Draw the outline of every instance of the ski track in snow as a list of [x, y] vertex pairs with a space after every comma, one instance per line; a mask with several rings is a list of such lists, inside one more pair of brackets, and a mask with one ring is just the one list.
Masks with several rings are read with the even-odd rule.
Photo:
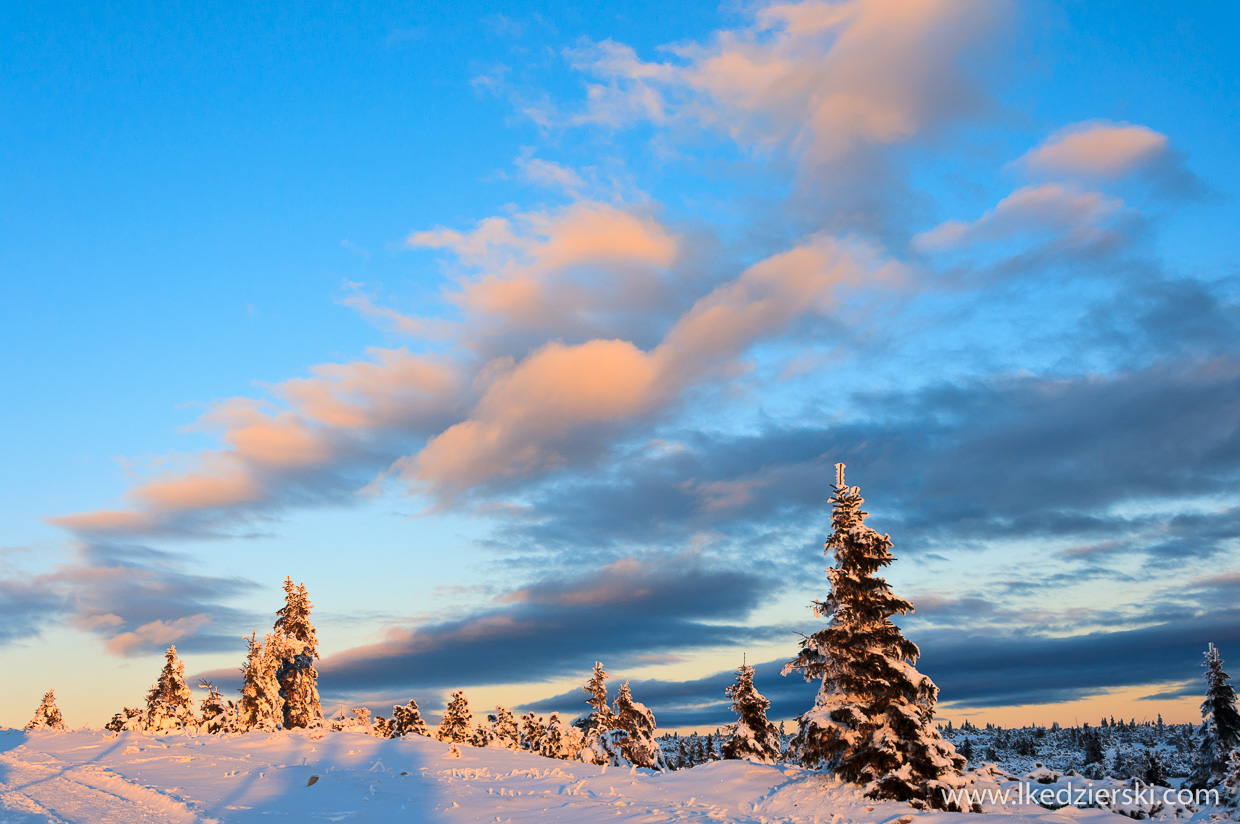
[[1104, 810], [988, 810], [987, 814], [918, 813], [903, 804], [871, 802], [830, 778], [793, 767], [722, 761], [664, 775], [644, 771], [553, 760], [523, 752], [460, 746], [460, 757], [450, 756], [448, 745], [426, 737], [388, 741], [353, 732], [150, 737], [139, 733], [0, 731], [0, 824], [269, 824], [273, 822], [484, 822], [598, 824], [605, 822], [734, 822], [750, 824], [1123, 824]]
[[0, 756], [0, 803], [4, 823], [46, 822], [56, 824], [89, 821], [101, 824], [211, 824], [214, 820], [200, 816], [181, 800], [123, 778], [105, 767], [90, 764], [72, 765], [40, 752], [37, 759], [23, 759], [7, 753]]

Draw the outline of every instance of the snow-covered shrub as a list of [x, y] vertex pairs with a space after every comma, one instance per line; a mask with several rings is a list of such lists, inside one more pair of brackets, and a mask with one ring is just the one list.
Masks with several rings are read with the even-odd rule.
[[463, 691], [455, 691], [445, 711], [441, 722], [435, 736], [438, 740], [453, 743], [468, 743], [472, 736], [472, 714], [468, 706], [467, 697]]
[[61, 712], [56, 705], [54, 695], [54, 690], [50, 689], [45, 693], [39, 706], [36, 710], [31, 720], [26, 726], [25, 730], [34, 730], [49, 729], [62, 730], [66, 729]]
[[105, 725], [105, 729], [112, 732], [137, 731], [147, 730], [147, 719], [145, 709], [125, 707], [122, 711], [115, 714], [109, 722]]

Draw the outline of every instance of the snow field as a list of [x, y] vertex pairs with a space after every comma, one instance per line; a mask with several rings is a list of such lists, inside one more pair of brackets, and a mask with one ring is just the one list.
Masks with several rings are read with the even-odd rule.
[[519, 751], [458, 746], [460, 757], [451, 756], [449, 745], [424, 737], [388, 740], [351, 732], [148, 736], [141, 733], [0, 731], [0, 821], [4, 824], [211, 824], [273, 822], [562, 822], [566, 823], [710, 821], [779, 824], [1115, 824], [1118, 820], [1107, 810], [992, 808], [985, 814], [919, 813], [900, 803], [866, 801], [858, 789], [801, 768], [722, 761], [667, 774], [554, 760]]

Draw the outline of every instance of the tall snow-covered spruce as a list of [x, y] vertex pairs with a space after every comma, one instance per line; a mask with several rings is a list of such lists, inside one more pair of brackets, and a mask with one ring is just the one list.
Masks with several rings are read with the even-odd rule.
[[738, 715], [738, 720], [733, 728], [731, 736], [722, 749], [722, 758], [733, 760], [745, 760], [757, 763], [772, 764], [777, 763], [781, 755], [781, 738], [778, 728], [766, 717], [766, 711], [770, 706], [770, 702], [756, 690], [753, 681], [755, 668], [743, 664], [738, 670], [736, 682], [725, 689], [726, 695], [733, 700], [732, 708]]
[[323, 718], [317, 686], [317, 672], [313, 665], [314, 659], [318, 657], [316, 631], [310, 620], [311, 605], [304, 582], [295, 586], [290, 577], [286, 577], [284, 588], [286, 603], [278, 612], [274, 628], [278, 641], [275, 645], [268, 644], [269, 649], [275, 648], [279, 662], [276, 669], [276, 679], [279, 684], [279, 693], [283, 701], [283, 725], [286, 729], [322, 726]]
[[1223, 659], [1214, 644], [1210, 642], [1203, 665], [1206, 671], [1207, 691], [1201, 708], [1203, 719], [1202, 737], [1194, 771], [1189, 783], [1196, 788], [1214, 787], [1222, 783], [1225, 779], [1232, 751], [1240, 746], [1240, 713], [1236, 705], [1236, 693], [1230, 682], [1230, 677], [1223, 669]]
[[932, 726], [938, 688], [913, 667], [920, 651], [891, 620], [892, 616], [913, 611], [912, 603], [896, 596], [877, 572], [893, 561], [891, 538], [866, 526], [859, 488], [845, 485], [843, 464], [837, 464], [837, 481], [833, 489], [832, 532], [824, 548], [837, 562], [828, 572], [831, 588], [826, 601], [813, 601], [814, 613], [829, 620], [826, 627], [805, 638], [799, 656], [784, 666], [783, 674], [799, 670], [806, 679], [822, 681], [815, 705], [799, 717], [799, 731], [793, 743], [805, 767], [830, 767], [841, 779], [863, 787], [868, 798], [906, 801], [919, 808], [959, 809], [945, 791], [964, 784], [962, 772], [967, 762]]

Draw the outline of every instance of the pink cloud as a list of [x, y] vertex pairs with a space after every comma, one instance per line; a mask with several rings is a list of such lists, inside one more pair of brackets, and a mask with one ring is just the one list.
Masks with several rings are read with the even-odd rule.
[[819, 236], [794, 249], [768, 258], [701, 298], [679, 318], [656, 348], [646, 351], [621, 340], [594, 340], [578, 345], [548, 344], [518, 363], [506, 364], [491, 380], [482, 397], [467, 418], [430, 440], [421, 452], [396, 462], [394, 469], [418, 487], [439, 495], [448, 496], [491, 481], [550, 470], [599, 451], [607, 441], [604, 430], [667, 409], [687, 387], [710, 378], [760, 338], [780, 333], [796, 316], [829, 310], [839, 285], [895, 280], [901, 268], [879, 258], [870, 247]]
[[153, 646], [166, 646], [193, 635], [210, 623], [212, 619], [209, 614], [195, 614], [170, 621], [158, 620], [144, 624], [131, 631], [120, 633], [106, 640], [105, 647], [108, 652], [118, 655], [127, 656]]
[[[412, 354], [403, 349], [374, 349], [369, 359], [340, 364], [322, 364], [311, 368], [311, 377], [293, 379], [271, 387], [272, 400], [233, 398], [214, 404], [194, 426], [219, 435], [221, 447], [201, 452], [189, 470], [163, 472], [138, 483], [126, 493], [127, 507], [53, 517], [48, 521], [81, 534], [98, 535], [209, 530], [230, 511], [240, 520], [261, 509], [279, 508], [292, 489], [301, 499], [349, 494], [369, 483], [374, 470], [391, 460], [382, 458], [370, 469], [365, 469], [371, 439], [403, 435], [425, 438], [450, 422], [460, 403], [461, 378], [458, 369], [439, 359]], [[352, 464], [360, 464], [362, 477], [352, 481], [348, 471]]]
[[608, 41], [570, 51], [573, 64], [603, 81], [588, 86], [587, 109], [577, 120], [619, 125], [641, 119], [663, 124], [674, 117], [691, 118], [727, 132], [741, 144], [761, 150], [786, 149], [814, 165], [833, 164], [866, 147], [904, 142], [947, 121], [983, 110], [987, 104], [973, 77], [961, 70], [963, 54], [984, 48], [1010, 10], [1006, 3], [975, 4], [957, 0], [851, 0], [847, 2], [804, 1], [760, 7], [749, 27], [718, 32], [711, 43], [673, 46], [670, 50], [681, 62], [646, 63], [627, 46]]
[[1019, 161], [1032, 171], [1043, 174], [1112, 179], [1123, 177], [1166, 158], [1169, 152], [1168, 137], [1143, 125], [1093, 121], [1071, 125], [1053, 134], [1022, 157]]
[[1017, 190], [1000, 201], [995, 207], [972, 222], [948, 221], [913, 238], [913, 246], [921, 251], [935, 252], [986, 242], [1001, 241], [1029, 235], [1050, 235], [1079, 245], [1096, 239], [1107, 232], [1110, 223], [1125, 212], [1125, 206], [1122, 200], [1095, 192], [1081, 191], [1061, 184], [1054, 183], [1027, 186]]
[[443, 228], [411, 234], [407, 242], [412, 246], [440, 249], [451, 252], [468, 271], [458, 277], [458, 287], [448, 299], [461, 310], [465, 322], [461, 331], [465, 344], [493, 355], [514, 339], [529, 347], [557, 337], [589, 338], [617, 334], [633, 317], [656, 311], [668, 302], [675, 276], [671, 269], [681, 254], [681, 241], [654, 218], [604, 203], [582, 200], [557, 210], [520, 213], [509, 218], [487, 218], [467, 233]]

